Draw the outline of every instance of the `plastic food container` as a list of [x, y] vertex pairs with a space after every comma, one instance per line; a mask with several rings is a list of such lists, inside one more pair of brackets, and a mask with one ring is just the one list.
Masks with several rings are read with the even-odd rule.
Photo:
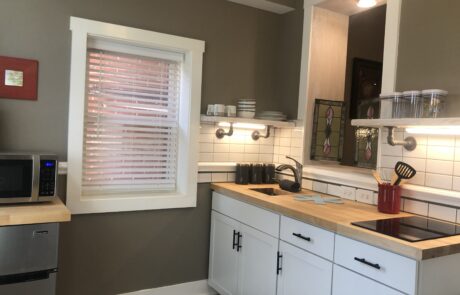
[[444, 117], [446, 114], [446, 108], [445, 106], [448, 93], [447, 91], [438, 89], [428, 89], [422, 91], [423, 103], [424, 103], [423, 112], [423, 117], [428, 118], [435, 118]]
[[422, 118], [423, 116], [424, 105], [423, 102], [423, 97], [421, 96], [421, 92], [416, 90], [412, 90], [408, 91], [404, 91], [403, 94], [403, 99], [406, 100], [409, 105], [409, 112], [407, 113], [407, 117], [414, 118]]
[[406, 117], [408, 106], [407, 100], [405, 100], [402, 93], [400, 92], [392, 92], [390, 93], [384, 93], [380, 94], [380, 99], [383, 100], [391, 101], [392, 103], [392, 118], [402, 118]]

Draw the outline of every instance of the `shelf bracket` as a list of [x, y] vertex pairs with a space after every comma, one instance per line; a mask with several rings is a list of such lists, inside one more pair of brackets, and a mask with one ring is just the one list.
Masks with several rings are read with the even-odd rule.
[[227, 132], [222, 128], [217, 129], [215, 133], [217, 138], [221, 139], [225, 136], [232, 136], [233, 134], [233, 122], [231, 122], [230, 125], [229, 131]]
[[267, 131], [265, 135], [261, 135], [259, 131], [257, 130], [253, 131], [251, 137], [252, 135], [252, 139], [256, 141], [260, 138], [262, 137], [263, 138], [269, 138], [270, 134], [270, 127], [271, 127], [270, 125], [266, 125], [266, 129]]
[[411, 136], [407, 137], [403, 140], [395, 140], [394, 137], [394, 131], [395, 127], [393, 126], [385, 126], [388, 130], [388, 135], [387, 140], [388, 144], [392, 146], [401, 145], [408, 151], [412, 151], [416, 148], [417, 144], [416, 140], [415, 138]]

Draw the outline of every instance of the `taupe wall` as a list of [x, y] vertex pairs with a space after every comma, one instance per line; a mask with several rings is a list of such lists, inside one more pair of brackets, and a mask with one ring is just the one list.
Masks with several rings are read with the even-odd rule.
[[397, 89], [402, 90], [438, 88], [447, 90], [455, 105], [449, 108], [451, 116], [460, 116], [460, 105], [458, 101], [460, 97], [460, 19], [459, 15], [460, 7], [460, 1], [454, 0], [403, 0], [402, 9], [398, 58], [397, 83]]
[[[384, 37], [385, 33], [386, 4], [354, 15], [349, 16], [349, 25], [346, 72], [345, 81], [345, 87], [344, 100], [347, 104], [348, 109], [350, 106], [350, 100], [352, 83], [353, 59], [358, 58], [376, 61], [383, 62]], [[342, 164], [347, 165], [354, 165], [355, 151], [355, 140], [354, 129], [351, 125], [351, 121], [349, 118], [345, 124], [345, 143], [343, 149], [343, 155]]]
[[[282, 16], [243, 6], [222, 0], [60, 0], [16, 0], [0, 2], [0, 55], [39, 59], [39, 98], [37, 102], [0, 99], [0, 150], [37, 150], [57, 153], [61, 160], [66, 160], [70, 45], [69, 16], [75, 16], [205, 40], [206, 48], [204, 59], [202, 111], [208, 103], [230, 103], [240, 97], [255, 97], [260, 108], [278, 108], [288, 112], [293, 118], [297, 113], [298, 72], [300, 68], [300, 44], [301, 14], [295, 12]], [[196, 208], [171, 210], [83, 215], [74, 216], [71, 223], [62, 225], [58, 285], [58, 295], [84, 294], [89, 295], [113, 294], [207, 278], [210, 191], [208, 185], [199, 185], [198, 204]], [[277, 95], [281, 90], [276, 87], [296, 88], [283, 97]], [[280, 60], [288, 58], [287, 68], [280, 67]], [[290, 31], [289, 41], [282, 35]], [[61, 186], [61, 195], [65, 195], [65, 189]], [[284, 39], [290, 46], [280, 44]], [[65, 179], [61, 179], [60, 184], [65, 184]]]

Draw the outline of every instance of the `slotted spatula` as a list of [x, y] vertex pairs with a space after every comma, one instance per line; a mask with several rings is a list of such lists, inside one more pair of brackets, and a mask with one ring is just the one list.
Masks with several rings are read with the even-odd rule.
[[395, 171], [397, 178], [391, 183], [394, 185], [399, 185], [402, 180], [405, 179], [409, 179], [413, 178], [416, 174], [416, 170], [413, 167], [406, 163], [399, 161], [398, 161], [395, 166]]

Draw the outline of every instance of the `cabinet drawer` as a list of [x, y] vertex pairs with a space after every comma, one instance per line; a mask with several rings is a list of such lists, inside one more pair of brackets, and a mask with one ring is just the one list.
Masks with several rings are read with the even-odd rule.
[[212, 209], [223, 214], [233, 218], [241, 222], [257, 229], [274, 237], [279, 237], [279, 215], [272, 212], [234, 199], [215, 192], [213, 192]]
[[379, 283], [346, 269], [336, 265], [334, 265], [334, 274], [332, 290], [332, 295], [370, 295], [368, 294], [377, 295], [402, 295], [404, 294]]
[[338, 235], [336, 235], [335, 246], [335, 263], [339, 264], [345, 267], [355, 271], [384, 284], [409, 294], [415, 294], [416, 281], [417, 277], [417, 263], [416, 261], [382, 249]]
[[293, 219], [285, 216], [281, 216], [281, 224], [280, 239], [329, 260], [333, 260], [334, 244], [334, 233], [325, 230]]

